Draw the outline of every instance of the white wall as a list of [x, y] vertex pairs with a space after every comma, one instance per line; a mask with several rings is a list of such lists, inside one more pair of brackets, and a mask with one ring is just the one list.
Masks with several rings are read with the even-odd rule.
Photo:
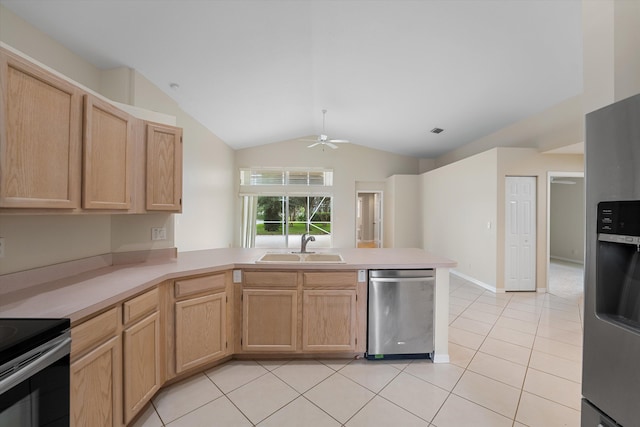
[[615, 0], [598, 1], [590, 0], [583, 0], [582, 4], [583, 20], [583, 49], [584, 93], [583, 112], [587, 113], [640, 92], [640, 5], [639, 1]]
[[420, 175], [393, 175], [386, 180], [384, 196], [384, 247], [405, 247], [422, 248], [422, 236], [423, 220], [421, 213]]
[[[353, 144], [343, 144], [336, 150], [317, 147], [310, 150], [304, 142], [296, 141], [288, 141], [256, 147], [243, 149], [236, 151], [236, 196], [238, 191], [239, 181], [237, 169], [251, 167], [324, 167], [334, 169], [333, 230], [333, 247], [355, 247], [356, 230], [356, 190], [369, 191], [384, 188], [384, 179], [395, 174], [417, 174], [419, 166], [419, 159], [366, 148]], [[239, 245], [239, 237], [240, 199], [236, 197], [236, 237], [235, 244]]]
[[[498, 149], [493, 149], [439, 168], [421, 175], [422, 213], [424, 221], [423, 242], [426, 250], [457, 261], [458, 265], [456, 270], [495, 289], [497, 281], [497, 236], [496, 227], [498, 215], [497, 192]], [[486, 224], [492, 224], [489, 229]]]
[[557, 183], [551, 185], [550, 196], [550, 239], [549, 243], [550, 251], [550, 257], [584, 263], [585, 215], [585, 195], [584, 178], [572, 177], [557, 179], [561, 181], [576, 182], [572, 185]]

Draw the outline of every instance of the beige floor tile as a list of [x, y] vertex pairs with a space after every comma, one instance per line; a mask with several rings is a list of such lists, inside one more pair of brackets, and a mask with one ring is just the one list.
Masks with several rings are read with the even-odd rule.
[[516, 301], [512, 301], [505, 307], [511, 310], [516, 310], [531, 313], [535, 313], [540, 314], [543, 309], [543, 305], [533, 305], [520, 302]]
[[426, 359], [388, 359], [384, 360], [379, 360], [369, 361], [369, 363], [381, 364], [384, 365], [396, 368], [400, 371], [404, 370], [413, 360], [428, 360]]
[[535, 313], [524, 311], [513, 309], [506, 307], [502, 314], [502, 317], [506, 317], [519, 320], [535, 323], [537, 323], [540, 317], [540, 313]]
[[449, 314], [449, 320], [448, 324], [451, 325], [458, 317], [457, 315], [453, 314]]
[[449, 363], [433, 363], [430, 361], [413, 361], [404, 371], [404, 372], [442, 388], [450, 391], [454, 388], [464, 371], [464, 369], [456, 365]]
[[281, 379], [300, 393], [304, 393], [311, 388], [334, 373], [335, 371], [321, 363], [314, 360], [297, 360], [292, 361], [273, 370], [272, 373]]
[[491, 331], [492, 325], [467, 318], [463, 317], [459, 317], [450, 325], [456, 328], [461, 329], [481, 335], [485, 336]]
[[528, 365], [531, 349], [489, 337], [487, 337], [480, 349], [482, 352], [516, 363], [526, 366]]
[[[414, 427], [428, 427], [429, 423], [383, 398], [376, 396], [352, 418], [344, 425], [347, 427], [387, 427], [391, 426]], [[302, 426], [307, 424], [298, 424]]]
[[301, 396], [296, 399], [257, 425], [257, 427], [298, 427], [302, 426], [309, 427], [340, 427], [341, 424], [320, 409], [304, 397]]
[[162, 389], [153, 399], [153, 403], [162, 421], [166, 424], [192, 411], [197, 408], [222, 396], [221, 391], [203, 374], [198, 374], [185, 380]]
[[462, 290], [458, 289], [450, 293], [450, 297], [468, 301], [469, 302], [474, 302], [479, 296], [480, 295], [472, 292], [468, 292], [467, 290]]
[[376, 363], [378, 361], [358, 360], [352, 362], [340, 370], [339, 373], [374, 392], [377, 393], [394, 378], [400, 373], [400, 370], [388, 364]]
[[451, 326], [453, 327], [449, 327], [449, 342], [457, 344], [471, 349], [476, 350], [481, 346], [486, 336], [474, 333], [461, 329]]
[[265, 360], [257, 360], [256, 362], [267, 370], [272, 371], [290, 362], [292, 360], [290, 359], [269, 359]]
[[465, 308], [465, 309], [471, 305], [476, 298], [470, 299], [466, 298], [462, 298], [451, 295], [449, 299], [449, 301], [450, 305], [454, 305]]
[[227, 396], [250, 421], [255, 424], [261, 421], [299, 396], [297, 392], [270, 372], [255, 380], [231, 392]]
[[513, 419], [516, 413], [520, 392], [519, 388], [513, 387], [471, 371], [467, 370], [462, 377], [454, 389], [452, 393]]
[[434, 385], [406, 373], [401, 373], [388, 385], [379, 393], [379, 395], [403, 408], [422, 419], [430, 421], [435, 415], [448, 396], [449, 392]]
[[496, 322], [499, 317], [497, 314], [488, 313], [472, 309], [473, 308], [468, 308], [459, 316], [463, 317], [492, 325]]
[[535, 369], [529, 368], [526, 377], [523, 390], [572, 408], [580, 411], [581, 403], [581, 384], [553, 375]]
[[516, 420], [530, 427], [546, 427], [555, 426], [580, 427], [580, 411], [579, 411], [523, 391], [516, 416]]
[[479, 427], [512, 427], [512, 420], [488, 409], [458, 396], [451, 394], [447, 399], [435, 418], [431, 425], [435, 427], [464, 427], [468, 426]]
[[551, 339], [565, 343], [577, 346], [582, 346], [583, 340], [582, 341], [583, 336], [582, 332], [572, 332], [568, 331], [560, 330], [552, 326], [544, 326], [546, 327], [539, 326], [537, 332], [537, 336], [539, 336]]
[[233, 360], [222, 365], [205, 372], [205, 373], [224, 393], [228, 393], [233, 390], [269, 372], [268, 370], [258, 363], [254, 361], [247, 361]]
[[449, 309], [449, 313], [451, 314], [458, 315], [462, 313], [468, 307], [464, 306], [455, 304], [450, 304]]
[[511, 329], [530, 334], [535, 334], [537, 329], [537, 322], [531, 322], [505, 317], [500, 317], [497, 321], [495, 325]]
[[252, 423], [225, 397], [221, 397], [187, 414], [168, 424], [167, 427], [226, 427], [230, 426], [239, 427], [251, 427]]
[[332, 369], [335, 371], [337, 371], [341, 369], [352, 361], [354, 360], [350, 358], [336, 358], [334, 359], [318, 359], [319, 362]]
[[561, 330], [572, 332], [583, 333], [583, 327], [582, 323], [568, 320], [551, 319], [545, 318], [541, 318], [538, 327], [552, 327]]
[[582, 320], [579, 311], [573, 312], [568, 312], [560, 310], [556, 310], [548, 308], [545, 308], [541, 314], [541, 319], [558, 320], [565, 320], [577, 322], [581, 322]]
[[534, 350], [532, 353], [529, 367], [579, 383], [582, 381], [582, 364], [578, 361], [574, 361]]
[[518, 331], [514, 329], [510, 329], [502, 326], [494, 326], [489, 335], [489, 337], [497, 339], [528, 348], [532, 348], [535, 340], [535, 335], [522, 332]]
[[150, 402], [143, 412], [131, 426], [132, 427], [162, 427], [163, 424], [153, 406]]
[[357, 412], [370, 400], [376, 395], [371, 391], [338, 373], [336, 373], [304, 394], [305, 397], [343, 424]]
[[477, 352], [467, 369], [511, 386], [518, 388], [522, 388], [527, 370], [526, 366], [517, 364], [482, 352]]
[[494, 294], [490, 293], [490, 294], [485, 293], [476, 300], [476, 302], [493, 305], [501, 307], [505, 307], [509, 302], [511, 298], [503, 296], [501, 296], [506, 294]]
[[448, 343], [449, 351], [450, 363], [461, 367], [465, 369], [477, 351], [459, 345], [451, 342]]
[[550, 354], [567, 359], [580, 362], [582, 361], [582, 347], [572, 345], [538, 336], [534, 343], [533, 349], [539, 351]]
[[478, 311], [496, 315], [500, 315], [504, 309], [504, 307], [498, 306], [494, 304], [488, 304], [480, 301], [476, 301], [470, 305], [469, 308]]
[[577, 302], [572, 302], [565, 299], [555, 298], [551, 297], [551, 298], [545, 302], [544, 306], [556, 310], [565, 311], [577, 314], [579, 311]]

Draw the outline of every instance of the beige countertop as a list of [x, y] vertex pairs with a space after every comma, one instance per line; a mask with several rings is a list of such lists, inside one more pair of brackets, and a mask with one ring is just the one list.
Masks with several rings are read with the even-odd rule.
[[[317, 252], [340, 253], [345, 262], [341, 264], [299, 263], [254, 263], [266, 252], [286, 252], [282, 250], [252, 249], [232, 248], [182, 252], [174, 259], [106, 267], [84, 273], [6, 293], [0, 292], [0, 317], [69, 317], [73, 323], [133, 296], [166, 280], [233, 269], [259, 268], [264, 269], [308, 269], [312, 270], [375, 269], [451, 268], [456, 266], [456, 262], [419, 249], [356, 249], [350, 248], [323, 250]], [[0, 291], [2, 287], [2, 279], [0, 275]]]

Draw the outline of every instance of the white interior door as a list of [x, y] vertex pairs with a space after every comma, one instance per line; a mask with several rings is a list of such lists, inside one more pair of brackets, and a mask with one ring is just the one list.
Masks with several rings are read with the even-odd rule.
[[536, 291], [536, 177], [506, 177], [505, 187], [506, 191], [505, 246], [506, 250], [505, 259], [505, 291]]

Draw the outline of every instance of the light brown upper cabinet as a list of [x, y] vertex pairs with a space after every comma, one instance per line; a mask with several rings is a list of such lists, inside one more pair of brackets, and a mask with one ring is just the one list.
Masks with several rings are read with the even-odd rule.
[[42, 208], [69, 209], [78, 208], [80, 204], [81, 140], [82, 99], [80, 90], [71, 84], [36, 66], [4, 49], [0, 49], [0, 86], [2, 97], [0, 104], [0, 208]]
[[131, 190], [133, 182], [132, 162], [134, 153], [133, 148], [133, 117], [110, 104], [91, 95], [85, 95], [84, 102], [83, 151], [83, 199], [82, 208], [87, 209], [105, 209], [128, 210], [131, 206]]
[[182, 184], [182, 129], [148, 122], [147, 126], [146, 145], [146, 209], [152, 211], [166, 211], [181, 212]]

